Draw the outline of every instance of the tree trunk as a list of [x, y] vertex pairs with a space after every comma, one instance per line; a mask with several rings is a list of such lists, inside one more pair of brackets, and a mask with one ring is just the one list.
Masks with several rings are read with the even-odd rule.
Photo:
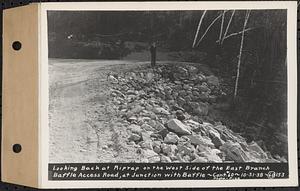
[[239, 54], [239, 56], [237, 66], [237, 72], [235, 84], [234, 93], [234, 100], [236, 99], [237, 95], [238, 87], [240, 72], [241, 61], [243, 46], [244, 42], [245, 30], [248, 20], [248, 19], [250, 15], [250, 10], [246, 12], [246, 14], [243, 28], [240, 47]]

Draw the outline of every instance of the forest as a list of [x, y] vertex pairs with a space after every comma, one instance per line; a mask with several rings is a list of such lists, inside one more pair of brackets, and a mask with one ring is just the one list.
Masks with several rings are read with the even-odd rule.
[[[209, 110], [210, 116], [201, 117], [201, 121], [208, 121], [212, 123], [220, 122], [228, 128], [244, 137], [248, 143], [255, 141], [264, 151], [269, 152], [275, 159], [288, 160], [287, 135], [288, 128], [287, 123], [287, 10], [223, 10], [203, 11], [195, 10], [193, 11], [125, 11], [121, 12], [115, 11], [48, 11], [48, 30], [49, 58], [56, 59], [118, 60], [139, 59], [150, 62], [149, 57], [149, 47], [151, 43], [156, 42], [158, 56], [156, 61], [176, 61], [193, 63], [193, 66], [203, 68], [207, 67], [220, 82], [214, 108]], [[165, 70], [160, 76], [173, 80], [173, 68]]]

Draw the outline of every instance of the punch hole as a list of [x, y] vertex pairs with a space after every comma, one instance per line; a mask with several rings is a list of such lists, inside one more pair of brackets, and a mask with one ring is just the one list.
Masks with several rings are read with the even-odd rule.
[[22, 46], [21, 42], [17, 41], [13, 42], [12, 46], [14, 50], [18, 51], [19, 50], [20, 50]]
[[19, 144], [14, 144], [13, 147], [13, 152], [18, 153], [20, 153], [22, 149], [22, 146]]

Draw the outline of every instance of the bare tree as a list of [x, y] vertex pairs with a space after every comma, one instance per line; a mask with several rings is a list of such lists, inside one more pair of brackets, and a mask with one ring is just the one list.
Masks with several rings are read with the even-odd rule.
[[196, 32], [193, 43], [192, 47], [194, 48], [196, 43], [197, 38], [199, 33], [202, 22], [206, 13], [206, 10], [204, 10], [204, 11], [199, 21], [199, 22]]
[[239, 79], [240, 73], [241, 60], [243, 48], [245, 32], [246, 27], [250, 14], [251, 11], [249, 10], [247, 10], [246, 14], [243, 28], [242, 32], [240, 48], [239, 53], [237, 67], [236, 78], [234, 92], [234, 99], [236, 99], [238, 88]]

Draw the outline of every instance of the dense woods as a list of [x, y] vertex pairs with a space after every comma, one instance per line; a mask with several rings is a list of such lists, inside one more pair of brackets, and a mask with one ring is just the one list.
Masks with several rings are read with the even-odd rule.
[[157, 42], [158, 52], [171, 52], [178, 60], [208, 65], [221, 82], [222, 88], [226, 94], [221, 102], [228, 104], [230, 109], [223, 112], [216, 112], [212, 120], [218, 120], [230, 127], [234, 131], [240, 133], [250, 141], [254, 140], [258, 142], [262, 148], [269, 151], [274, 155], [284, 156], [287, 160], [287, 66], [288, 62], [286, 56], [287, 14], [286, 10], [269, 10], [261, 11], [253, 10], [249, 11], [243, 10], [229, 11], [218, 10], [214, 11], [164, 11], [156, 12], [152, 11], [120, 12], [66, 12], [52, 11], [48, 13], [49, 53], [49, 58], [112, 59], [121, 59], [134, 52], [148, 51], [150, 43]]

